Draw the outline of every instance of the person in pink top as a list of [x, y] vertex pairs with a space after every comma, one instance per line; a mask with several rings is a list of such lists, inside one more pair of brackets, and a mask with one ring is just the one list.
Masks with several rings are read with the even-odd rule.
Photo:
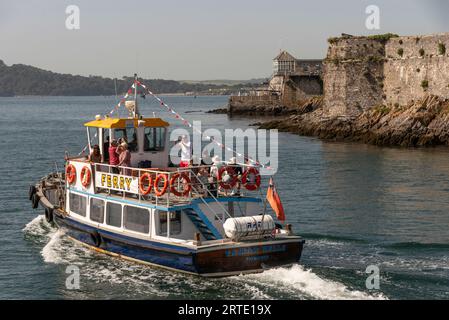
[[119, 172], [118, 168], [115, 166], [118, 166], [119, 162], [119, 156], [117, 152], [118, 143], [115, 139], [111, 141], [111, 144], [109, 148], [108, 147], [109, 159], [109, 164], [115, 167], [111, 167], [112, 169], [112, 173], [114, 173], [118, 174]]
[[[119, 156], [119, 162], [118, 166], [127, 167], [131, 167], [131, 155], [129, 150], [128, 149], [128, 144], [125, 142], [123, 142], [120, 146], [121, 153], [120, 151]], [[121, 174], [125, 175], [129, 175], [131, 174], [130, 169], [128, 169], [122, 168], [121, 173]]]

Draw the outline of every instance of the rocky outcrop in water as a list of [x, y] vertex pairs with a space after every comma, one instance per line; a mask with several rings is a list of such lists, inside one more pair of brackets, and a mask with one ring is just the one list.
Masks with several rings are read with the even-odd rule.
[[240, 116], [238, 115], [247, 116], [279, 116], [298, 115], [314, 111], [322, 106], [323, 98], [316, 96], [318, 97], [313, 97], [301, 102], [299, 102], [295, 105], [291, 106], [279, 105], [271, 105], [257, 104], [250, 106], [245, 106], [237, 108], [222, 108], [209, 111], [207, 113], [224, 114], [228, 114], [232, 116]]
[[281, 131], [289, 132], [331, 140], [350, 141], [355, 141], [377, 145], [392, 146], [426, 146], [449, 145], [449, 99], [433, 96], [429, 96], [422, 100], [405, 106], [396, 105], [392, 106], [381, 106], [370, 109], [353, 118], [331, 117], [322, 107], [312, 112], [293, 115], [277, 120], [262, 123], [261, 128], [270, 129], [275, 128]]

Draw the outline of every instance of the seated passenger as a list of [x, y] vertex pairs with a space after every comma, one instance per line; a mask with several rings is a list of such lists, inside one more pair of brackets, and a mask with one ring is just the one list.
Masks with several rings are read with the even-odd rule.
[[95, 163], [99, 163], [103, 162], [103, 158], [100, 152], [100, 150], [99, 145], [94, 145], [92, 151], [89, 155], [88, 160], [91, 162]]
[[213, 176], [209, 176], [208, 181], [208, 185], [207, 187], [209, 192], [212, 196], [216, 197], [218, 196], [217, 179], [217, 178]]
[[197, 178], [198, 176], [199, 187], [198, 189], [204, 194], [202, 195], [207, 195], [207, 194], [206, 190], [208, 185], [209, 179], [209, 171], [206, 167], [202, 166], [201, 166], [198, 171]]

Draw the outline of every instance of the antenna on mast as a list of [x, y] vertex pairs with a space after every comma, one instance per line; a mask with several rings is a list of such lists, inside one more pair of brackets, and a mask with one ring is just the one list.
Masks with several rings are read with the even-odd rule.
[[135, 73], [134, 76], [134, 114], [134, 118], [138, 118], [139, 116], [138, 108], [137, 97], [137, 73]]

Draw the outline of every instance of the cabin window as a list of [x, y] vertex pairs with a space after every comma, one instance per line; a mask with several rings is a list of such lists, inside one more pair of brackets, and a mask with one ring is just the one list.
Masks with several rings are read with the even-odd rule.
[[92, 198], [90, 200], [90, 220], [100, 223], [104, 223], [104, 201], [100, 199]]
[[86, 207], [87, 200], [86, 202], [86, 197], [73, 193], [70, 193], [69, 199], [70, 203], [70, 211], [84, 217], [86, 216], [86, 211], [87, 205]]
[[153, 128], [147, 127], [144, 132], [144, 151], [160, 151], [164, 150], [165, 144], [165, 135], [166, 129], [162, 127]]
[[165, 236], [167, 236], [167, 212], [163, 211], [159, 211], [159, 231], [158, 235]]
[[163, 236], [167, 236], [167, 215], [169, 216], [170, 222], [170, 236], [172, 236], [177, 235], [181, 233], [181, 221], [182, 211], [178, 211], [168, 212], [160, 211], [159, 214], [159, 235]]
[[120, 228], [122, 224], [121, 218], [122, 216], [122, 207], [120, 204], [108, 202], [106, 208], [106, 224], [116, 227]]
[[124, 227], [129, 230], [138, 232], [143, 233], [149, 233], [149, 213], [148, 209], [144, 209], [130, 206], [124, 206]]
[[125, 140], [127, 142], [129, 151], [132, 152], [137, 152], [138, 150], [137, 136], [137, 132], [136, 128], [132, 127], [128, 128], [124, 128], [116, 129], [114, 131], [114, 139], [118, 140], [121, 138]]
[[92, 146], [99, 145], [99, 129], [95, 127], [88, 127], [89, 137], [88, 141], [91, 149], [92, 148], [94, 147]]

